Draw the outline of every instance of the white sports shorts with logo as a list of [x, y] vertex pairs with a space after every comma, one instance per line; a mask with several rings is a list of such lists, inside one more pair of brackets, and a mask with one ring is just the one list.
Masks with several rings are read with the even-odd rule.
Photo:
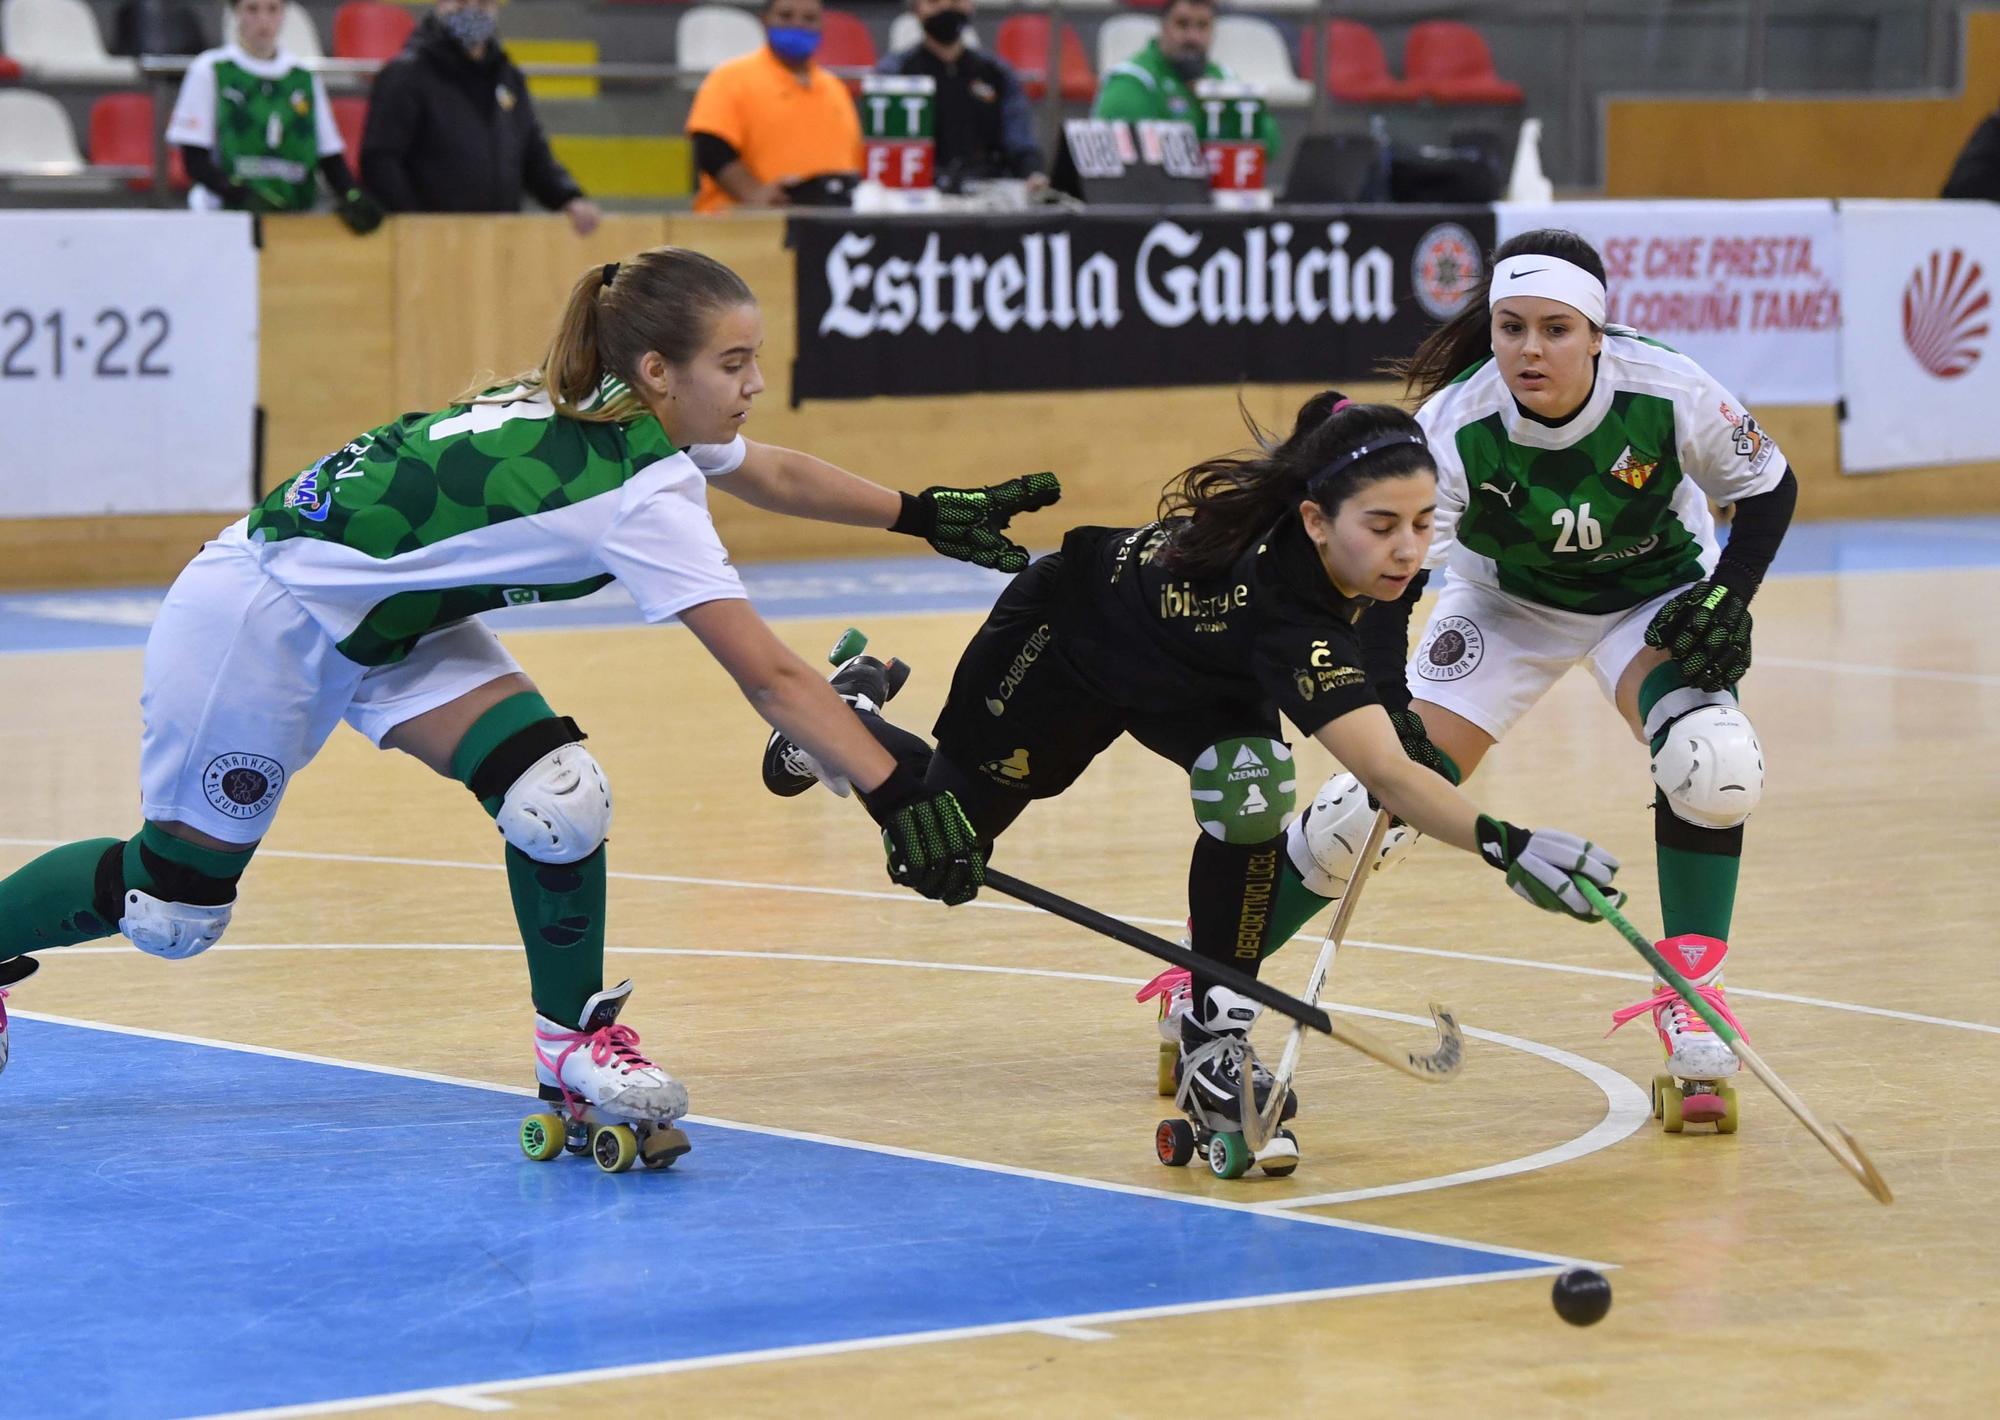
[[210, 543], [176, 579], [149, 634], [144, 659], [141, 767], [142, 812], [147, 820], [181, 822], [228, 843], [249, 844], [266, 834], [283, 793], [343, 718], [377, 745], [396, 726], [520, 667], [487, 627], [470, 619], [426, 635], [399, 663], [371, 668], [350, 661], [284, 586], [264, 572], [252, 547], [227, 541]]
[[1426, 629], [1405, 673], [1412, 697], [1439, 705], [1478, 726], [1497, 742], [1574, 665], [1586, 658], [1601, 690], [1614, 704], [1618, 679], [1644, 646], [1644, 632], [1660, 608], [1686, 588], [1678, 586], [1626, 611], [1601, 614], [1576, 613], [1528, 602], [1493, 588], [1453, 578], [1441, 590]]

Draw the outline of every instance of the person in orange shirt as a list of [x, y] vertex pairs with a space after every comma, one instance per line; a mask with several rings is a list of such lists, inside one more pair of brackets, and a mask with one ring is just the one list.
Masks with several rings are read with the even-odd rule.
[[765, 0], [762, 16], [768, 41], [765, 48], [725, 63], [711, 71], [696, 94], [687, 125], [701, 179], [693, 210], [711, 214], [741, 207], [777, 207], [792, 201], [788, 186], [833, 175], [859, 175], [863, 159], [862, 134], [854, 103], [842, 81], [812, 61], [820, 40], [821, 0]]

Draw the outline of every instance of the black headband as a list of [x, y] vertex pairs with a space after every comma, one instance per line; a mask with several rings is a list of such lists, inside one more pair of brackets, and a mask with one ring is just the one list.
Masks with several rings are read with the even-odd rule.
[[1369, 456], [1398, 446], [1413, 445], [1428, 450], [1427, 440], [1420, 434], [1398, 434], [1370, 443], [1362, 445], [1342, 456], [1309, 477], [1305, 484], [1309, 491], [1322, 487], [1333, 478]]

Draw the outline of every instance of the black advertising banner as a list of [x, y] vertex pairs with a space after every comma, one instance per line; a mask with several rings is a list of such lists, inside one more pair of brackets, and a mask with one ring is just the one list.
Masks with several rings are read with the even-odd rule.
[[1495, 235], [1491, 208], [1284, 208], [1260, 213], [1151, 212], [792, 218], [787, 239], [797, 258], [797, 351], [793, 400], [898, 395], [1277, 382], [1318, 383], [1370, 377], [1384, 359], [1406, 356], [1436, 323], [1456, 310], [1480, 276]]

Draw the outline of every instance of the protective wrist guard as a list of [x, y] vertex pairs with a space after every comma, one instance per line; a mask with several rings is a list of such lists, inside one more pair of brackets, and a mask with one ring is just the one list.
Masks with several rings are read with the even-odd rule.
[[381, 226], [384, 217], [383, 209], [358, 186], [340, 195], [336, 204], [337, 216], [355, 235], [367, 235]]
[[917, 494], [902, 493], [902, 509], [888, 530], [925, 539], [938, 553], [980, 566], [1014, 573], [1027, 568], [1028, 552], [1003, 534], [1013, 515], [1046, 507], [1061, 498], [1060, 483], [1052, 473], [1043, 472], [1015, 478], [983, 489], [961, 489], [933, 486]]
[[1455, 786], [1461, 783], [1461, 774], [1455, 762], [1431, 741], [1421, 718], [1414, 710], [1407, 708], [1389, 711], [1389, 716], [1407, 758], [1439, 775]]
[[1750, 668], [1752, 619], [1746, 598], [1713, 578], [1696, 584], [1672, 599], [1655, 616], [1645, 632], [1645, 644], [1668, 651], [1690, 685], [1702, 690], [1719, 691], [1734, 685]]

